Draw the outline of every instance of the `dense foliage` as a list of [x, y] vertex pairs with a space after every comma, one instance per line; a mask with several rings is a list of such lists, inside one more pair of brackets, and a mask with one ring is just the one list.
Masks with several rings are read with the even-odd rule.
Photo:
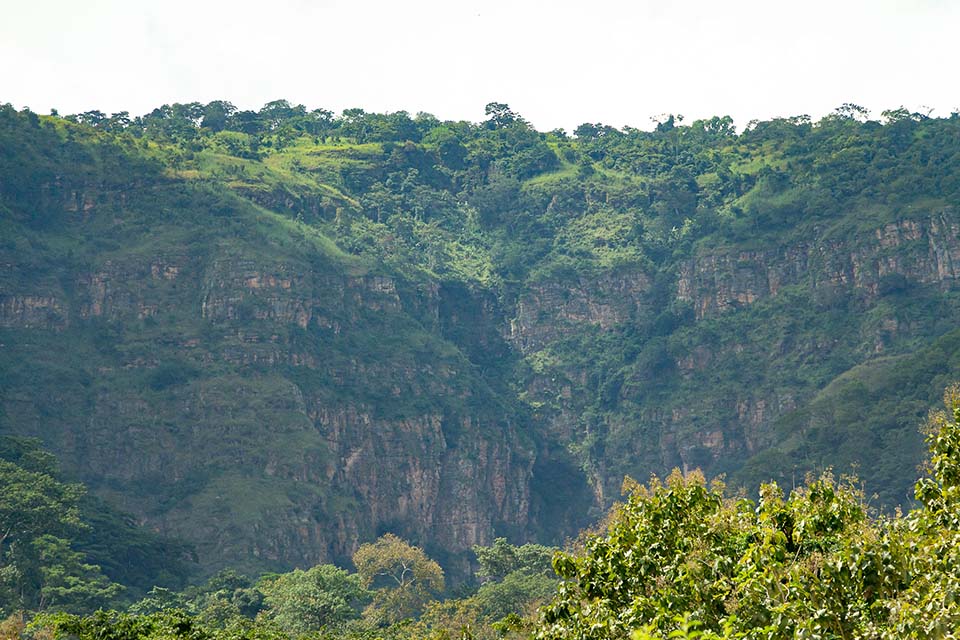
[[186, 575], [183, 546], [137, 528], [115, 510], [88, 498], [82, 485], [62, 482], [55, 457], [40, 449], [38, 440], [0, 435], [0, 599], [0, 615], [7, 615], [17, 610], [54, 610], [81, 611], [123, 601], [117, 597], [128, 587], [127, 598], [160, 583], [180, 585]]
[[[25, 629], [21, 613], [8, 618], [10, 637], [32, 633], [91, 640], [104, 637], [137, 639], [156, 638], [344, 638], [434, 638], [438, 640], [452, 637], [495, 638], [524, 627], [521, 616], [529, 618], [537, 605], [552, 596], [557, 583], [551, 568], [544, 567], [543, 558], [556, 551], [535, 545], [512, 546], [500, 538], [493, 547], [477, 547], [477, 555], [489, 559], [512, 557], [510, 574], [498, 578], [486, 577], [483, 585], [474, 585], [468, 595], [436, 601], [437, 592], [429, 592], [442, 584], [443, 571], [419, 549], [389, 534], [375, 542], [361, 547], [357, 553], [357, 574], [328, 564], [282, 574], [267, 574], [254, 581], [227, 569], [203, 584], [177, 592], [158, 587], [123, 611], [102, 609], [87, 615], [44, 611]], [[378, 576], [387, 578], [381, 583], [374, 579]]]
[[642, 629], [641, 637], [667, 637], [741, 638], [951, 638], [960, 623], [960, 608], [954, 597], [960, 580], [957, 557], [960, 532], [960, 387], [951, 387], [944, 398], [948, 410], [929, 417], [930, 473], [915, 484], [918, 506], [907, 513], [870, 517], [862, 492], [855, 484], [825, 474], [786, 496], [775, 483], [761, 486], [759, 501], [726, 498], [721, 484], [707, 485], [702, 475], [673, 473], [663, 484], [655, 479], [647, 487], [628, 482], [629, 499], [611, 514], [607, 531], [589, 540], [581, 554], [559, 555], [554, 564], [562, 580], [557, 597], [542, 612], [536, 638], [627, 638], [633, 630]]

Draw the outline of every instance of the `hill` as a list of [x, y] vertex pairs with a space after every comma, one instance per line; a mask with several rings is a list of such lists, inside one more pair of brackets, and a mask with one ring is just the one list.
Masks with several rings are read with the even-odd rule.
[[167, 105], [139, 118], [93, 112], [62, 118], [0, 108], [0, 433], [37, 437], [60, 458], [65, 473], [156, 531], [191, 542], [206, 573], [227, 565], [254, 572], [348, 559], [358, 545], [389, 531], [416, 542], [453, 569], [465, 563], [468, 548], [502, 537], [556, 541], [593, 520], [615, 499], [623, 478], [697, 467], [749, 488], [772, 476], [788, 486], [812, 470], [854, 465], [879, 506], [906, 503], [923, 451], [917, 426], [959, 366], [957, 277], [960, 272], [960, 115], [935, 119], [897, 109], [871, 121], [852, 104], [815, 123], [802, 116], [753, 124], [738, 134], [727, 117], [685, 124], [671, 115], [650, 132], [584, 123], [574, 134], [538, 132], [505, 104], [490, 103], [484, 123], [442, 122], [427, 114], [332, 113], [277, 101], [254, 113], [221, 102]]

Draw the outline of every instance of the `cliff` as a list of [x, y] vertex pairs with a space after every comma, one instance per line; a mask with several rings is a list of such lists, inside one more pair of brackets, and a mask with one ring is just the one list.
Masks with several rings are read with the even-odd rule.
[[[635, 329], [653, 323], [658, 303], [646, 277], [611, 271], [592, 281], [538, 283], [519, 299], [507, 334], [531, 365], [526, 378], [526, 396], [537, 405], [551, 431], [580, 444], [579, 453], [592, 477], [597, 502], [605, 504], [616, 497], [623, 474], [644, 475], [652, 470], [704, 468], [709, 473], [736, 471], [740, 463], [802, 436], [802, 430], [784, 433], [778, 424], [791, 421], [824, 384], [856, 363], [913, 348], [919, 335], [938, 335], [953, 324], [948, 318], [956, 309], [957, 272], [954, 267], [960, 254], [960, 229], [956, 212], [949, 208], [839, 239], [807, 237], [761, 251], [702, 247], [677, 265], [674, 288], [660, 305], [692, 309], [690, 320], [666, 339], [648, 334], [636, 341]], [[878, 486], [887, 501], [909, 501], [910, 479], [905, 477], [894, 486]], [[614, 364], [599, 367], [582, 356], [597, 352], [597, 341], [617, 355]], [[918, 456], [919, 433], [910, 431], [899, 445]], [[801, 457], [788, 463], [791, 473], [803, 475], [807, 469]], [[884, 454], [894, 460], [901, 452], [892, 443]], [[937, 300], [933, 315], [921, 308]], [[625, 353], [622, 342], [639, 342]], [[749, 476], [750, 482], [770, 476]], [[831, 464], [829, 456], [817, 462]]]
[[[2, 108], [0, 124], [0, 432], [37, 436], [61, 458], [66, 471], [147, 526], [193, 543], [205, 573], [227, 565], [255, 572], [348, 559], [355, 547], [389, 530], [424, 546], [455, 572], [464, 568], [469, 548], [502, 537], [558, 542], [589, 522], [618, 497], [622, 478], [698, 467], [745, 488], [772, 477], [787, 485], [810, 470], [856, 465], [883, 505], [905, 503], [922, 450], [915, 426], [950, 377], [960, 374], [956, 339], [960, 258], [960, 130], [955, 119], [864, 124], [848, 119], [767, 123], [738, 135], [701, 124], [670, 131], [612, 130], [580, 138], [534, 132], [522, 119], [506, 125], [410, 121], [402, 136], [374, 117], [366, 130], [339, 119], [337, 138], [320, 137], [301, 119], [216, 132], [174, 115], [146, 116], [122, 131]], [[892, 395], [905, 410], [885, 411]]]
[[[9, 431], [40, 435], [77, 476], [152, 527], [195, 543], [205, 564], [238, 563], [266, 569], [347, 559], [359, 544], [388, 529], [454, 555], [492, 541], [495, 534], [519, 535], [528, 530], [535, 445], [519, 428], [518, 417], [477, 378], [470, 365], [437, 329], [442, 304], [437, 283], [410, 283], [301, 248], [279, 249], [205, 230], [202, 243], [154, 245], [156, 230], [128, 237], [128, 245], [80, 269], [62, 266], [51, 277], [67, 287], [33, 290], [22, 253], [3, 256], [23, 275], [16, 292], [4, 293], [0, 314], [7, 358], [35, 361], [38, 371], [16, 370], [25, 380], [8, 379], [3, 408]], [[70, 222], [70, 233], [87, 240], [115, 228], [115, 220], [141, 214], [122, 208], [89, 210], [86, 218]], [[35, 379], [58, 364], [59, 385]], [[185, 239], [194, 233], [189, 227], [176, 230]], [[234, 216], [248, 215], [241, 202]]]

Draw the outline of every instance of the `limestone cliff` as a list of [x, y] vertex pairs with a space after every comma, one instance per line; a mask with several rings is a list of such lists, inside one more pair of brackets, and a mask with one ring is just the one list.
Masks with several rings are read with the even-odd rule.
[[960, 230], [955, 210], [946, 210], [921, 220], [904, 220], [877, 228], [851, 241], [826, 238], [816, 238], [764, 251], [720, 250], [706, 251], [681, 264], [677, 282], [677, 299], [691, 303], [698, 318], [752, 303], [763, 298], [776, 295], [781, 288], [801, 284], [816, 289], [836, 289], [875, 298], [885, 277], [898, 275], [916, 283], [950, 287], [957, 278], [960, 265]]

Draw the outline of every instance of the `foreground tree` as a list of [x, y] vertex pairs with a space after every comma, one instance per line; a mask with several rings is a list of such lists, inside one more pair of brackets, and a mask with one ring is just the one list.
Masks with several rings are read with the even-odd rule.
[[4, 489], [0, 496], [0, 565], [4, 554], [13, 544], [29, 542], [38, 535], [76, 531], [81, 525], [77, 504], [84, 491], [81, 486], [61, 483], [46, 471], [34, 471], [9, 461], [0, 460], [0, 484]]
[[63, 483], [57, 478], [56, 459], [39, 449], [37, 441], [6, 436], [0, 438], [0, 614], [9, 614], [17, 610], [42, 610], [50, 608], [74, 611], [88, 611], [111, 600], [122, 589], [102, 574], [99, 566], [88, 562], [83, 554], [71, 548], [75, 537], [88, 527], [81, 520], [79, 501], [85, 492], [81, 485]]
[[903, 517], [868, 519], [862, 494], [851, 480], [824, 475], [786, 497], [775, 483], [761, 487], [759, 502], [725, 499], [722, 485], [708, 486], [701, 474], [673, 474], [663, 483], [654, 478], [648, 486], [627, 482], [628, 500], [611, 514], [606, 533], [589, 539], [582, 553], [559, 555], [553, 565], [563, 580], [553, 601], [542, 610], [536, 637], [542, 640], [566, 638], [596, 639], [637, 637], [764, 638], [949, 638], [960, 628], [960, 607], [955, 594], [960, 593], [960, 390], [954, 386], [944, 397], [948, 409], [929, 418], [931, 459], [929, 476], [918, 481], [915, 493], [920, 506]]
[[359, 617], [360, 607], [370, 599], [359, 575], [350, 573], [333, 565], [319, 565], [305, 571], [297, 570], [261, 582], [259, 586], [263, 592], [268, 617], [284, 630], [293, 634], [299, 634], [318, 631], [326, 627], [335, 626]]
[[89, 611], [106, 602], [110, 601], [122, 591], [122, 586], [112, 582], [102, 574], [99, 566], [86, 562], [84, 555], [71, 549], [70, 541], [50, 535], [43, 535], [33, 542], [39, 561], [40, 584], [38, 610], [53, 609], [75, 611]]
[[412, 546], [394, 534], [386, 534], [373, 543], [361, 545], [352, 557], [364, 587], [374, 588], [373, 600], [364, 615], [375, 624], [390, 624], [417, 615], [436, 594], [444, 589], [444, 574], [439, 564], [429, 558], [420, 548]]

